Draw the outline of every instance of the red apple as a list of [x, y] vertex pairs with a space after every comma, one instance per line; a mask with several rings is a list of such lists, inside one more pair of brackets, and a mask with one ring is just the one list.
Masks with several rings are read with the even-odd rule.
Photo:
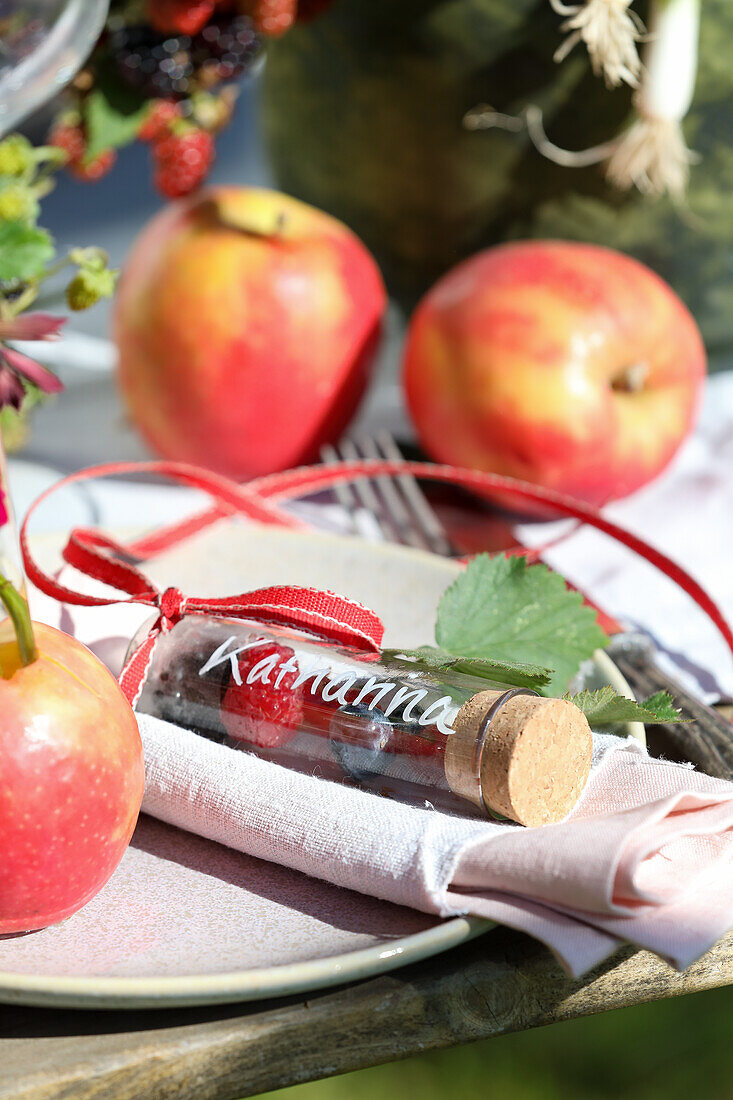
[[167, 458], [201, 464], [239, 479], [265, 474], [315, 459], [321, 445], [338, 437], [351, 418], [364, 391], [376, 349], [386, 298], [382, 278], [370, 253], [342, 223], [320, 211], [277, 192], [242, 188], [217, 188], [166, 208], [143, 230], [126, 263], [117, 298], [114, 331], [119, 353], [119, 380], [133, 420], [152, 448]]
[[36, 623], [34, 627], [39, 655], [29, 666], [12, 668], [13, 642], [0, 643], [0, 660], [5, 678], [0, 678], [0, 933], [34, 930], [62, 920], [77, 911], [101, 889], [116, 868], [130, 840], [140, 808], [144, 782], [143, 752], [135, 716], [112, 674], [83, 644], [56, 629]]
[[558, 241], [531, 241], [490, 248], [451, 269], [423, 298], [411, 320], [404, 360], [404, 383], [409, 407], [423, 449], [438, 461], [512, 476], [558, 490], [595, 505], [624, 496], [648, 482], [666, 466], [694, 424], [707, 364], [701, 337], [693, 317], [669, 286], [644, 265], [622, 254], [598, 246]]

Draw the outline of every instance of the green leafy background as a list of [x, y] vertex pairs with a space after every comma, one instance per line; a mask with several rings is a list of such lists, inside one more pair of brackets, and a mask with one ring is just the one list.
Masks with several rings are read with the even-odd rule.
[[728, 988], [622, 1009], [605, 1014], [495, 1038], [457, 1048], [427, 1052], [407, 1060], [267, 1094], [268, 1100], [380, 1100], [386, 1098], [425, 1100], [620, 1100], [733, 1100], [733, 1047], [729, 1041], [733, 1014], [733, 990]]

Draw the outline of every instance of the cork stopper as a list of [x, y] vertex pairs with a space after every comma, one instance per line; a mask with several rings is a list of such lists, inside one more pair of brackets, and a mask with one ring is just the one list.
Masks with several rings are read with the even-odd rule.
[[452, 791], [480, 808], [528, 826], [546, 825], [563, 819], [576, 804], [589, 775], [592, 756], [592, 735], [586, 716], [568, 700], [544, 698], [516, 689], [511, 691], [486, 690], [475, 695], [462, 706], [454, 723], [454, 732], [447, 739], [444, 767], [446, 779]]

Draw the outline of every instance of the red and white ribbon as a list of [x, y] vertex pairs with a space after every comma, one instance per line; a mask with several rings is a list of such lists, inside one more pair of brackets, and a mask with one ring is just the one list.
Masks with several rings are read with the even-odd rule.
[[[173, 462], [115, 463], [89, 468], [66, 478], [40, 496], [27, 515], [21, 529], [21, 547], [28, 577], [41, 591], [65, 603], [87, 606], [104, 606], [119, 602], [146, 604], [159, 610], [158, 618], [149, 635], [129, 661], [119, 679], [130, 701], [137, 700], [158, 635], [170, 629], [184, 614], [207, 614], [287, 625], [340, 644], [354, 646], [368, 652], [378, 652], [383, 633], [382, 621], [366, 607], [331, 593], [291, 586], [276, 586], [218, 600], [187, 597], [172, 587], [161, 593], [129, 559], [151, 557], [227, 515], [241, 514], [260, 522], [300, 529], [304, 526], [277, 507], [280, 502], [317, 492], [342, 481], [406, 474], [456, 485], [485, 497], [496, 497], [519, 506], [531, 504], [556, 517], [571, 517], [598, 529], [644, 558], [683, 589], [716, 626], [733, 656], [733, 631], [712, 598], [681, 566], [657, 549], [588, 506], [562, 494], [507, 477], [443, 465], [403, 461], [366, 460], [326, 466], [300, 467], [240, 485], [222, 476], [191, 466]], [[93, 530], [73, 530], [63, 554], [65, 560], [82, 572], [127, 594], [113, 598], [95, 597], [72, 590], [42, 570], [34, 560], [28, 542], [28, 523], [34, 511], [51, 493], [71, 483], [96, 477], [144, 473], [160, 475], [208, 492], [215, 505], [186, 520], [153, 533], [124, 546]]]
[[352, 647], [370, 653], [378, 653], [385, 628], [376, 613], [355, 601], [331, 593], [303, 587], [285, 585], [263, 588], [224, 598], [200, 598], [185, 595], [176, 587], [159, 590], [138, 567], [129, 562], [130, 549], [97, 531], [79, 528], [71, 532], [62, 558], [80, 572], [125, 594], [112, 597], [99, 597], [72, 589], [41, 569], [31, 553], [28, 538], [28, 523], [35, 509], [54, 491], [79, 480], [122, 473], [160, 473], [184, 484], [207, 491], [225, 513], [239, 512], [268, 523], [296, 525], [248, 490], [220, 476], [182, 464], [152, 463], [144, 464], [110, 464], [90, 468], [64, 479], [37, 499], [21, 527], [20, 540], [27, 576], [38, 589], [62, 602], [80, 606], [107, 606], [120, 602], [146, 605], [158, 610], [158, 616], [146, 638], [128, 660], [119, 677], [120, 686], [133, 706], [139, 697], [159, 635], [168, 631], [186, 615], [199, 614], [288, 626], [336, 644]]

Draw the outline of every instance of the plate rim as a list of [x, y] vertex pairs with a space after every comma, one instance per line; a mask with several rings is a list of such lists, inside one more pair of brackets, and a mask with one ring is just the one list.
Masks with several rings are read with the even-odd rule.
[[496, 922], [473, 916], [457, 916], [445, 919], [425, 930], [398, 938], [390, 944], [377, 945], [322, 958], [248, 970], [228, 971], [213, 975], [181, 975], [155, 978], [114, 976], [72, 977], [0, 972], [0, 1002], [47, 1007], [130, 1009], [185, 1007], [243, 1002], [297, 994], [370, 977], [422, 960], [461, 944], [496, 927]]
[[[186, 1007], [245, 1002], [292, 995], [372, 977], [430, 957], [461, 944], [496, 927], [496, 922], [473, 916], [455, 916], [438, 920], [433, 926], [389, 942], [334, 955], [268, 967], [219, 973], [151, 977], [39, 975], [0, 970], [0, 1003], [83, 1009], [135, 1009]], [[387, 543], [370, 543], [365, 540], [324, 531], [295, 531], [278, 527], [279, 536], [325, 542], [361, 542], [371, 550], [397, 556], [418, 557], [454, 577], [462, 570], [459, 562], [438, 557], [420, 549]], [[599, 649], [592, 658], [617, 690], [633, 698], [632, 692], [610, 657]], [[57, 542], [56, 532], [44, 532], [30, 539], [42, 543]], [[643, 739], [644, 727], [639, 723], [627, 723], [628, 734]]]

